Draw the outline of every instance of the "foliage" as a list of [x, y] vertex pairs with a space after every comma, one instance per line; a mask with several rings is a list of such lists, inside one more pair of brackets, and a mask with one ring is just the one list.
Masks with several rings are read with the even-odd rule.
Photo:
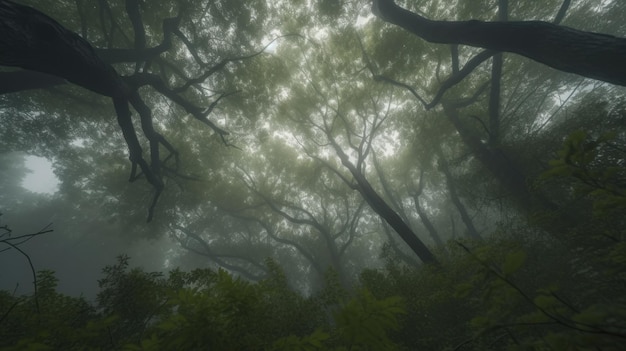
[[[65, 232], [101, 239], [120, 233], [128, 238], [168, 236], [181, 246], [167, 260], [179, 259], [187, 268], [155, 273], [132, 267], [127, 256], [104, 268], [96, 301], [62, 295], [52, 271], [39, 271], [36, 294], [20, 296], [0, 290], [0, 350], [205, 350], [619, 350], [626, 340], [626, 192], [624, 91], [553, 71], [516, 56], [504, 55], [502, 73], [490, 67], [495, 60], [472, 48], [430, 44], [401, 29], [371, 18], [370, 1], [178, 1], [157, 6], [139, 0], [149, 48], [162, 42], [162, 19], [181, 14], [180, 32], [173, 37], [172, 49], [143, 67], [134, 63], [115, 64], [125, 74], [149, 70], [173, 87], [183, 85], [225, 59], [255, 52], [277, 34], [298, 33], [274, 43], [254, 59], [229, 62], [202, 84], [192, 84], [182, 96], [198, 106], [206, 106], [223, 92], [239, 91], [218, 104], [210, 119], [230, 132], [235, 148], [226, 148], [202, 128], [195, 128], [188, 111], [145, 86], [140, 93], [154, 111], [155, 125], [176, 147], [181, 168], [164, 168], [167, 183], [155, 223], [143, 224], [149, 188], [129, 184], [125, 149], [110, 104], [90, 93], [70, 85], [0, 96], [0, 151], [30, 152], [51, 159], [62, 184], [42, 218], [58, 218]], [[129, 48], [134, 32], [124, 9], [128, 1], [63, 1], [46, 11], [98, 47]], [[363, 178], [432, 251], [439, 264], [420, 265], [360, 195], [357, 177]], [[26, 171], [19, 153], [0, 154], [0, 203], [3, 211], [21, 211], [26, 223], [39, 198], [20, 189]], [[609, 1], [601, 8], [591, 0], [574, 3], [564, 22], [571, 27], [608, 33], [623, 29], [624, 1]], [[429, 1], [397, 2], [431, 19], [490, 20], [497, 17], [496, 1]], [[510, 20], [552, 19], [563, 0], [510, 3]], [[485, 58], [470, 72], [464, 69], [479, 56]], [[360, 171], [352, 173], [343, 165], [351, 163]], [[21, 1], [43, 8], [36, 0]], [[468, 74], [457, 80], [459, 70]]]
[[0, 325], [0, 349], [5, 350], [56, 350], [60, 349], [75, 350], [86, 348], [96, 348], [103, 341], [102, 337], [106, 331], [114, 322], [114, 318], [98, 318], [94, 307], [84, 299], [66, 296], [55, 292], [57, 281], [52, 271], [39, 271], [37, 278], [39, 287], [38, 295], [16, 297], [4, 290], [0, 295], [0, 309], [4, 316]]
[[271, 260], [266, 263], [272, 273], [264, 280], [254, 284], [235, 277], [223, 270], [198, 269], [187, 272], [173, 270], [166, 276], [129, 267], [129, 257], [120, 257], [115, 265], [105, 267], [97, 305], [55, 293], [56, 279], [51, 271], [39, 272], [39, 311], [35, 309], [33, 296], [14, 297], [7, 292], [0, 293], [0, 309], [5, 315], [0, 330], [3, 350], [94, 349], [155, 350], [186, 349], [273, 350], [398, 350], [428, 349], [499, 350], [585, 349], [591, 346], [601, 346], [603, 350], [618, 350], [626, 333], [625, 291], [600, 291], [597, 284], [613, 277], [608, 269], [623, 267], [624, 256], [616, 251], [608, 265], [592, 274], [576, 272], [575, 256], [564, 252], [554, 256], [555, 247], [552, 241], [539, 242], [520, 227], [516, 236], [502, 235], [488, 244], [468, 241], [449, 242], [439, 267], [409, 268], [390, 256], [384, 269], [363, 271], [360, 287], [350, 292], [338, 285], [333, 273], [327, 276], [326, 288], [315, 295], [306, 297], [290, 289], [280, 266]]
[[[551, 169], [543, 174], [543, 178], [560, 177], [568, 178], [573, 181], [573, 191], [575, 196], [589, 196], [593, 204], [593, 215], [601, 217], [608, 217], [617, 213], [621, 215], [626, 207], [626, 173], [617, 161], [621, 160], [625, 157], [626, 153], [617, 146], [621, 144], [615, 131], [605, 133], [596, 137], [590, 135], [581, 129], [570, 134], [565, 141], [562, 149], [558, 151], [558, 158], [550, 162]], [[607, 166], [607, 162], [613, 163]]]
[[287, 288], [280, 268], [274, 264], [272, 276], [259, 283], [250, 283], [234, 277], [223, 270], [172, 271], [166, 279], [161, 274], [144, 272], [140, 269], [128, 269], [129, 258], [121, 255], [116, 265], [105, 267], [97, 305], [93, 306], [83, 299], [71, 298], [55, 292], [56, 279], [51, 271], [40, 271], [39, 276], [39, 312], [34, 307], [34, 296], [15, 297], [4, 291], [0, 297], [0, 308], [6, 316], [1, 329], [2, 337], [1, 350], [91, 349], [106, 348], [132, 350], [210, 349], [239, 350], [292, 350], [299, 347], [303, 350], [320, 349], [337, 345], [335, 349], [387, 349], [393, 344], [386, 336], [387, 331], [399, 327], [397, 316], [405, 312], [398, 298], [376, 300], [371, 293], [364, 291], [344, 303], [337, 309], [332, 322], [326, 319], [333, 307], [326, 298], [314, 297], [306, 298]]
[[[564, 178], [575, 196], [589, 196], [593, 210], [592, 226], [585, 227], [586, 235], [601, 242], [597, 250], [589, 250], [583, 255], [568, 254], [569, 273], [550, 265], [550, 270], [571, 276], [575, 284], [566, 279], [541, 281], [541, 276], [549, 277], [551, 272], [545, 271], [534, 277], [535, 288], [520, 276], [517, 272], [531, 268], [524, 264], [527, 252], [537, 253], [538, 247], [532, 247], [507, 254], [502, 264], [494, 266], [493, 261], [467, 250], [480, 264], [488, 287], [483, 299], [486, 303], [485, 310], [472, 319], [471, 325], [479, 331], [471, 340], [484, 348], [493, 347], [497, 349], [505, 347], [512, 350], [543, 349], [589, 349], [618, 350], [626, 337], [626, 301], [624, 297], [624, 235], [621, 217], [625, 210], [623, 172], [610, 163], [622, 162], [612, 154], [616, 148], [612, 143], [616, 138], [615, 134], [604, 134], [594, 138], [581, 131], [573, 132], [566, 140], [556, 159], [549, 163], [551, 168], [542, 175], [542, 179]], [[596, 225], [599, 217], [605, 225]], [[606, 237], [613, 239], [606, 244]]]

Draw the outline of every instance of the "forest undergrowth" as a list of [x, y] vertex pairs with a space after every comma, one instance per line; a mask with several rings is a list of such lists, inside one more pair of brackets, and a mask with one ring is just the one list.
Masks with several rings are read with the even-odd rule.
[[540, 187], [556, 182], [566, 185], [573, 198], [589, 200], [589, 221], [567, 233], [575, 243], [576, 238], [593, 239], [599, 245], [573, 249], [535, 229], [531, 222], [502, 224], [486, 241], [452, 240], [436, 252], [440, 264], [414, 267], [405, 264], [389, 250], [383, 250], [384, 268], [363, 270], [356, 286], [344, 289], [332, 269], [326, 273], [324, 288], [306, 297], [291, 287], [280, 265], [272, 259], [265, 260], [270, 275], [257, 284], [236, 277], [224, 270], [198, 269], [190, 271], [150, 272], [130, 267], [127, 255], [118, 257], [117, 263], [104, 268], [96, 301], [64, 295], [56, 291], [57, 281], [52, 270], [37, 271], [36, 294], [17, 296], [9, 291], [0, 291], [0, 350], [361, 350], [623, 350], [626, 339], [626, 251], [623, 214], [626, 210], [626, 190], [620, 181], [623, 170], [605, 165], [598, 159], [616, 136], [609, 134], [594, 137], [577, 131], [567, 139], [550, 168], [536, 183]]

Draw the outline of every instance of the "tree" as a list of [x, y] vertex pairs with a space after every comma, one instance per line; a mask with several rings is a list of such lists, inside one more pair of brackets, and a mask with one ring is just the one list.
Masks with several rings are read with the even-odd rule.
[[[582, 31], [552, 23], [538, 21], [484, 22], [475, 20], [451, 22], [431, 20], [396, 5], [394, 0], [373, 0], [372, 11], [383, 20], [399, 26], [432, 43], [468, 45], [484, 48], [493, 52], [486, 52], [483, 56], [491, 56], [500, 51], [516, 53], [545, 64], [556, 69], [620, 85], [626, 85], [626, 70], [622, 64], [626, 51], [626, 39], [604, 34]], [[555, 19], [557, 23], [564, 17], [571, 1], [565, 0]], [[507, 4], [507, 0], [499, 2]]]
[[223, 268], [251, 280], [258, 281], [268, 273], [263, 263], [267, 257], [272, 257], [286, 264], [285, 272], [293, 286], [303, 291], [319, 291], [329, 270], [333, 270], [342, 286], [348, 288], [355, 282], [359, 267], [368, 264], [368, 253], [374, 254], [367, 246], [374, 246], [371, 236], [365, 231], [369, 228], [364, 201], [331, 173], [323, 169], [312, 160], [302, 157], [282, 139], [269, 137], [254, 151], [245, 148], [246, 153], [255, 156], [242, 157], [237, 165], [233, 166], [229, 184], [225, 181], [220, 187], [220, 195], [193, 215], [188, 215], [181, 225], [174, 226], [176, 239], [185, 249], [206, 257]]
[[[521, 56], [458, 45], [432, 45], [411, 33], [371, 16], [363, 1], [296, 1], [266, 3], [270, 33], [297, 32], [303, 36], [271, 46], [267, 53], [216, 72], [197, 91], [193, 86], [181, 94], [198, 106], [206, 106], [223, 92], [242, 91], [221, 100], [212, 113], [216, 125], [233, 132], [228, 140], [239, 148], [224, 148], [220, 138], [205, 140], [192, 115], [148, 85], [140, 89], [141, 98], [154, 110], [154, 124], [177, 149], [184, 173], [162, 161], [165, 189], [158, 201], [164, 208], [151, 224], [121, 225], [149, 200], [150, 183], [130, 184], [124, 180], [126, 145], [112, 140], [120, 128], [109, 121], [114, 112], [109, 99], [70, 83], [0, 96], [0, 138], [7, 149], [50, 155], [62, 184], [53, 204], [74, 226], [55, 227], [55, 231], [94, 233], [86, 241], [98, 244], [120, 232], [126, 237], [170, 235], [181, 246], [170, 246], [153, 261], [163, 266], [212, 267], [186, 273], [178, 270], [162, 275], [132, 268], [122, 261], [106, 269], [95, 313], [84, 314], [57, 294], [51, 294], [51, 274], [43, 275], [41, 314], [35, 314], [34, 298], [0, 291], [0, 347], [15, 349], [53, 348], [338, 350], [353, 349], [497, 350], [510, 349], [586, 349], [621, 350], [626, 333], [624, 302], [626, 247], [624, 241], [626, 98], [623, 87], [564, 73]], [[230, 13], [244, 13], [256, 1], [190, 1], [193, 11], [181, 16], [180, 29], [199, 49], [203, 63], [256, 51], [266, 34], [237, 37], [248, 28], [235, 26]], [[45, 12], [99, 48], [134, 48], [132, 24], [124, 1], [61, 0]], [[500, 21], [551, 20], [564, 0], [513, 2], [486, 0], [423, 0], [402, 2], [433, 19]], [[583, 0], [573, 3], [562, 23], [575, 28], [610, 33], [626, 30], [623, 14], [626, 2]], [[172, 34], [172, 48], [149, 65], [170, 87], [180, 86], [204, 72], [184, 43]], [[148, 47], [157, 47], [162, 39], [162, 18], [177, 17], [178, 5], [141, 8]], [[424, 264], [395, 230], [421, 243], [439, 264]], [[135, 63], [114, 65], [122, 75], [135, 75]], [[70, 248], [54, 259], [76, 262]], [[19, 185], [19, 169], [4, 183]], [[5, 199], [30, 200], [13, 191]], [[151, 252], [142, 247], [141, 260]], [[47, 244], [45, 255], [55, 255]]]
[[[432, 114], [444, 116], [452, 126], [473, 158], [479, 161], [499, 184], [505, 198], [527, 218], [542, 217], [534, 222], [572, 247], [593, 245], [585, 238], [577, 242], [563, 236], [563, 228], [575, 227], [581, 218], [559, 208], [548, 195], [532, 187], [532, 179], [542, 171], [535, 167], [530, 167], [521, 145], [528, 145], [529, 139], [522, 140], [522, 136], [537, 136], [560, 113], [570, 97], [559, 105], [555, 103], [560, 97], [552, 99], [543, 94], [549, 93], [561, 84], [572, 81], [579, 84], [571, 86], [568, 96], [577, 95], [582, 81], [578, 77], [546, 76], [537, 76], [511, 68], [510, 62], [520, 62], [519, 58], [506, 56], [493, 58], [490, 71], [480, 66], [496, 52], [467, 49], [461, 50], [456, 44], [449, 47], [436, 46], [437, 53], [429, 55], [436, 63], [435, 72], [422, 68], [412, 82], [428, 82], [416, 86], [407, 79], [412, 60], [402, 60], [385, 52], [382, 56], [377, 51], [374, 58], [383, 59], [378, 62], [367, 53], [367, 45], [375, 46], [375, 50], [389, 50], [382, 44], [365, 41], [363, 49], [364, 62], [375, 80], [403, 88], [419, 101], [425, 110], [434, 110]], [[506, 25], [510, 10], [506, 1], [499, 1], [497, 7], [490, 6], [485, 2], [468, 9], [462, 7], [458, 10], [467, 13], [483, 13], [483, 17], [499, 19], [499, 24]], [[399, 35], [396, 31], [368, 32], [372, 37]], [[414, 50], [428, 51], [421, 40], [415, 35], [413, 45], [419, 45]], [[383, 6], [391, 6], [391, 13], [399, 11], [406, 15], [406, 11], [389, 2], [382, 2]], [[542, 88], [526, 84], [529, 76]], [[429, 94], [435, 95], [429, 100], [422, 97]], [[438, 23], [424, 19], [425, 24]], [[441, 144], [444, 137], [440, 135], [440, 141], [432, 141]], [[407, 50], [403, 55], [408, 56], [412, 54]], [[533, 134], [527, 132], [537, 128]], [[538, 104], [533, 107], [531, 100]], [[389, 65], [398, 67], [388, 69]], [[567, 11], [566, 5], [561, 11]]]
[[268, 248], [258, 244], [262, 240], [258, 232], [252, 230], [244, 225], [239, 228], [228, 228], [228, 233], [231, 240], [230, 245], [226, 245], [217, 241], [220, 236], [212, 233], [206, 227], [199, 233], [178, 225], [175, 225], [171, 227], [173, 232], [172, 236], [180, 245], [185, 250], [205, 257], [211, 262], [224, 269], [241, 276], [251, 281], [259, 281], [265, 277], [268, 273], [267, 269], [263, 264], [262, 260], [270, 255]]
[[[313, 267], [321, 281], [330, 267], [335, 271], [342, 286], [348, 288], [354, 280], [348, 273], [349, 261], [348, 249], [352, 249], [355, 242], [362, 241], [361, 224], [365, 202], [337, 183], [332, 174], [328, 174], [310, 162], [303, 162], [304, 171], [295, 169], [287, 170], [292, 176], [285, 174], [280, 178], [280, 184], [272, 183], [271, 177], [266, 177], [262, 184], [246, 170], [242, 170], [242, 180], [248, 189], [279, 218], [275, 219], [259, 217], [255, 220], [261, 224], [270, 238], [279, 243], [295, 248]], [[280, 229], [286, 222], [291, 224], [291, 235]], [[307, 169], [315, 178], [305, 178], [304, 174]], [[292, 166], [298, 164], [297, 158], [290, 158]], [[274, 166], [279, 162], [268, 162]]]
[[[345, 42], [354, 39], [354, 34], [347, 31], [331, 34], [327, 45], [314, 43], [310, 45], [302, 44], [302, 59], [307, 63], [306, 68], [299, 68], [299, 78], [307, 84], [292, 82], [290, 88], [292, 94], [281, 102], [279, 113], [300, 135], [295, 139], [305, 154], [327, 169], [344, 182], [346, 186], [358, 192], [373, 211], [386, 221], [418, 257], [425, 263], [436, 263], [436, 258], [408, 224], [385, 200], [368, 180], [367, 169], [370, 156], [382, 148], [380, 144], [376, 145], [376, 137], [382, 133], [383, 125], [392, 115], [392, 95], [380, 89], [368, 89], [363, 79], [367, 77], [360, 73], [354, 74], [352, 65], [345, 65], [342, 56], [327, 54], [340, 45], [345, 48]], [[342, 54], [350, 56], [357, 47], [352, 47]], [[284, 56], [290, 57], [299, 53], [285, 52]], [[336, 158], [328, 157], [334, 153]]]
[[[139, 92], [140, 87], [149, 86], [170, 101], [176, 104], [196, 119], [207, 125], [220, 136], [225, 145], [230, 145], [225, 137], [229, 134], [207, 118], [220, 100], [237, 92], [233, 90], [220, 92], [205, 109], [194, 102], [207, 97], [203, 84], [230, 63], [245, 60], [261, 54], [263, 50], [243, 56], [225, 56], [213, 63], [208, 61], [214, 59], [219, 50], [208, 52], [194, 43], [189, 37], [200, 40], [208, 34], [198, 30], [194, 19], [201, 3], [181, 2], [175, 7], [178, 12], [175, 17], [163, 19], [163, 41], [154, 47], [145, 47], [149, 41], [139, 1], [127, 0], [123, 11], [132, 25], [134, 36], [132, 41], [127, 38], [126, 43], [130, 48], [122, 49], [112, 47], [119, 44], [113, 38], [116, 31], [125, 32], [115, 28], [116, 22], [113, 11], [107, 2], [100, 3], [100, 15], [109, 17], [111, 27], [108, 33], [104, 27], [102, 35], [108, 45], [106, 49], [96, 50], [87, 40], [36, 9], [5, 0], [0, 2], [1, 33], [0, 48], [0, 65], [24, 68], [29, 71], [3, 73], [7, 79], [2, 80], [0, 92], [6, 93], [35, 88], [46, 88], [67, 81], [112, 99], [116, 115], [129, 151], [131, 163], [131, 183], [143, 175], [155, 190], [148, 211], [148, 222], [152, 219], [155, 205], [164, 187], [162, 172], [177, 175], [178, 153], [168, 140], [154, 128], [152, 110]], [[228, 8], [209, 3], [204, 7], [197, 24], [206, 21], [207, 11], [214, 15], [224, 15], [221, 20], [228, 23], [230, 16], [238, 20], [238, 25], [257, 25], [263, 18], [251, 19], [249, 12], [242, 11], [236, 14], [227, 14]], [[143, 134], [148, 140], [150, 151], [150, 162], [144, 160], [142, 148], [133, 125], [129, 105], [133, 107], [140, 117]], [[179, 54], [182, 49], [192, 56], [196, 68], [190, 68], [185, 65], [174, 65], [164, 56], [168, 54], [178, 60], [186, 55]], [[123, 75], [117, 72], [111, 64], [124, 63], [123, 72], [131, 74]], [[82, 35], [87, 35], [87, 19], [81, 16]], [[171, 87], [166, 75], [173, 72], [177, 77], [173, 80], [177, 86]], [[259, 14], [263, 13], [263, 6], [258, 2], [252, 5]], [[161, 145], [170, 153], [162, 160], [160, 153]], [[172, 36], [177, 36], [183, 46], [175, 46], [172, 42]], [[174, 169], [165, 164], [172, 156], [176, 162]], [[236, 35], [243, 39], [254, 40], [253, 36], [246, 38], [241, 32]], [[181, 28], [182, 22], [187, 22], [186, 28]]]

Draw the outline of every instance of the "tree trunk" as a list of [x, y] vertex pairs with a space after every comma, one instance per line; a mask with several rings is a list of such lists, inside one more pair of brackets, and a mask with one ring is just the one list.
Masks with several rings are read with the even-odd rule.
[[444, 244], [438, 232], [428, 217], [426, 213], [421, 207], [419, 200], [419, 198], [423, 192], [425, 184], [424, 174], [424, 170], [422, 170], [420, 175], [419, 184], [417, 191], [411, 191], [414, 203], [415, 209], [422, 223], [429, 233], [436, 245], [440, 248], [444, 247]]
[[510, 195], [513, 204], [524, 214], [530, 218], [534, 218], [534, 224], [549, 233], [555, 238], [571, 248], [586, 247], [593, 247], [598, 245], [593, 238], [584, 235], [572, 236], [570, 230], [580, 224], [581, 219], [570, 213], [562, 211], [551, 201], [539, 192], [532, 192], [524, 172], [499, 148], [493, 149], [489, 148], [467, 130], [461, 121], [455, 108], [443, 103], [444, 112], [455, 127], [463, 141], [472, 153], [495, 178]]
[[429, 264], [438, 264], [438, 261], [426, 245], [422, 242], [408, 225], [402, 219], [384, 200], [373, 188], [362, 173], [351, 163], [348, 157], [330, 135], [329, 140], [340, 158], [343, 165], [350, 171], [356, 182], [356, 189], [371, 208], [395, 230], [402, 239], [423, 262]]
[[437, 263], [436, 259], [432, 253], [416, 235], [412, 230], [400, 217], [375, 191], [367, 181], [364, 178], [360, 181], [356, 181], [359, 183], [358, 188], [363, 197], [373, 210], [385, 220], [398, 234], [424, 263]]
[[529, 189], [526, 183], [526, 178], [523, 172], [499, 149], [495, 149], [489, 148], [470, 132], [461, 121], [458, 112], [455, 108], [444, 103], [443, 108], [445, 114], [455, 127], [464, 143], [474, 155], [516, 199], [521, 206], [526, 209], [531, 208], [532, 197]]
[[373, 11], [377, 16], [385, 21], [399, 26], [429, 42], [447, 44], [463, 44], [498, 51], [516, 53], [559, 70], [619, 85], [626, 85], [626, 66], [623, 62], [626, 58], [626, 39], [598, 33], [582, 31], [546, 22], [534, 21], [501, 22], [463, 21], [433, 21], [411, 12], [396, 5], [393, 0], [373, 0]]
[[445, 176], [451, 201], [457, 209], [460, 215], [463, 222], [466, 226], [468, 236], [474, 239], [480, 240], [481, 237], [475, 227], [472, 220], [467, 211], [465, 207], [460, 200], [454, 181], [451, 174], [449, 170], [448, 164], [441, 151], [439, 149], [437, 153], [438, 154], [439, 164], [441, 170]]
[[444, 247], [444, 244], [436, 229], [428, 217], [428, 216], [421, 207], [419, 201], [419, 197], [415, 195], [413, 198], [416, 211], [425, 228], [426, 228], [437, 247], [441, 248]]
[[99, 94], [111, 97], [124, 97], [128, 92], [121, 78], [110, 64], [105, 63], [96, 53], [93, 47], [85, 40], [76, 34], [68, 30], [53, 19], [32, 8], [20, 5], [7, 0], [0, 0], [0, 65], [19, 67], [60, 77]]

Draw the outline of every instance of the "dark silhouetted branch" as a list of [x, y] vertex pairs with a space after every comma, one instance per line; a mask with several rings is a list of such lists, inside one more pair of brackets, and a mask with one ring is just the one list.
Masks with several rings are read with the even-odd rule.
[[[487, 22], [474, 20], [466, 21], [434, 21], [407, 10], [395, 4], [394, 0], [374, 0], [372, 9], [375, 15], [385, 21], [403, 28], [429, 42], [444, 44], [458, 44], [474, 46], [496, 51], [516, 53], [559, 70], [619, 85], [626, 85], [626, 67], [623, 63], [626, 56], [626, 39], [604, 34], [583, 31], [547, 22], [537, 21]], [[561, 7], [565, 12], [568, 3]]]

